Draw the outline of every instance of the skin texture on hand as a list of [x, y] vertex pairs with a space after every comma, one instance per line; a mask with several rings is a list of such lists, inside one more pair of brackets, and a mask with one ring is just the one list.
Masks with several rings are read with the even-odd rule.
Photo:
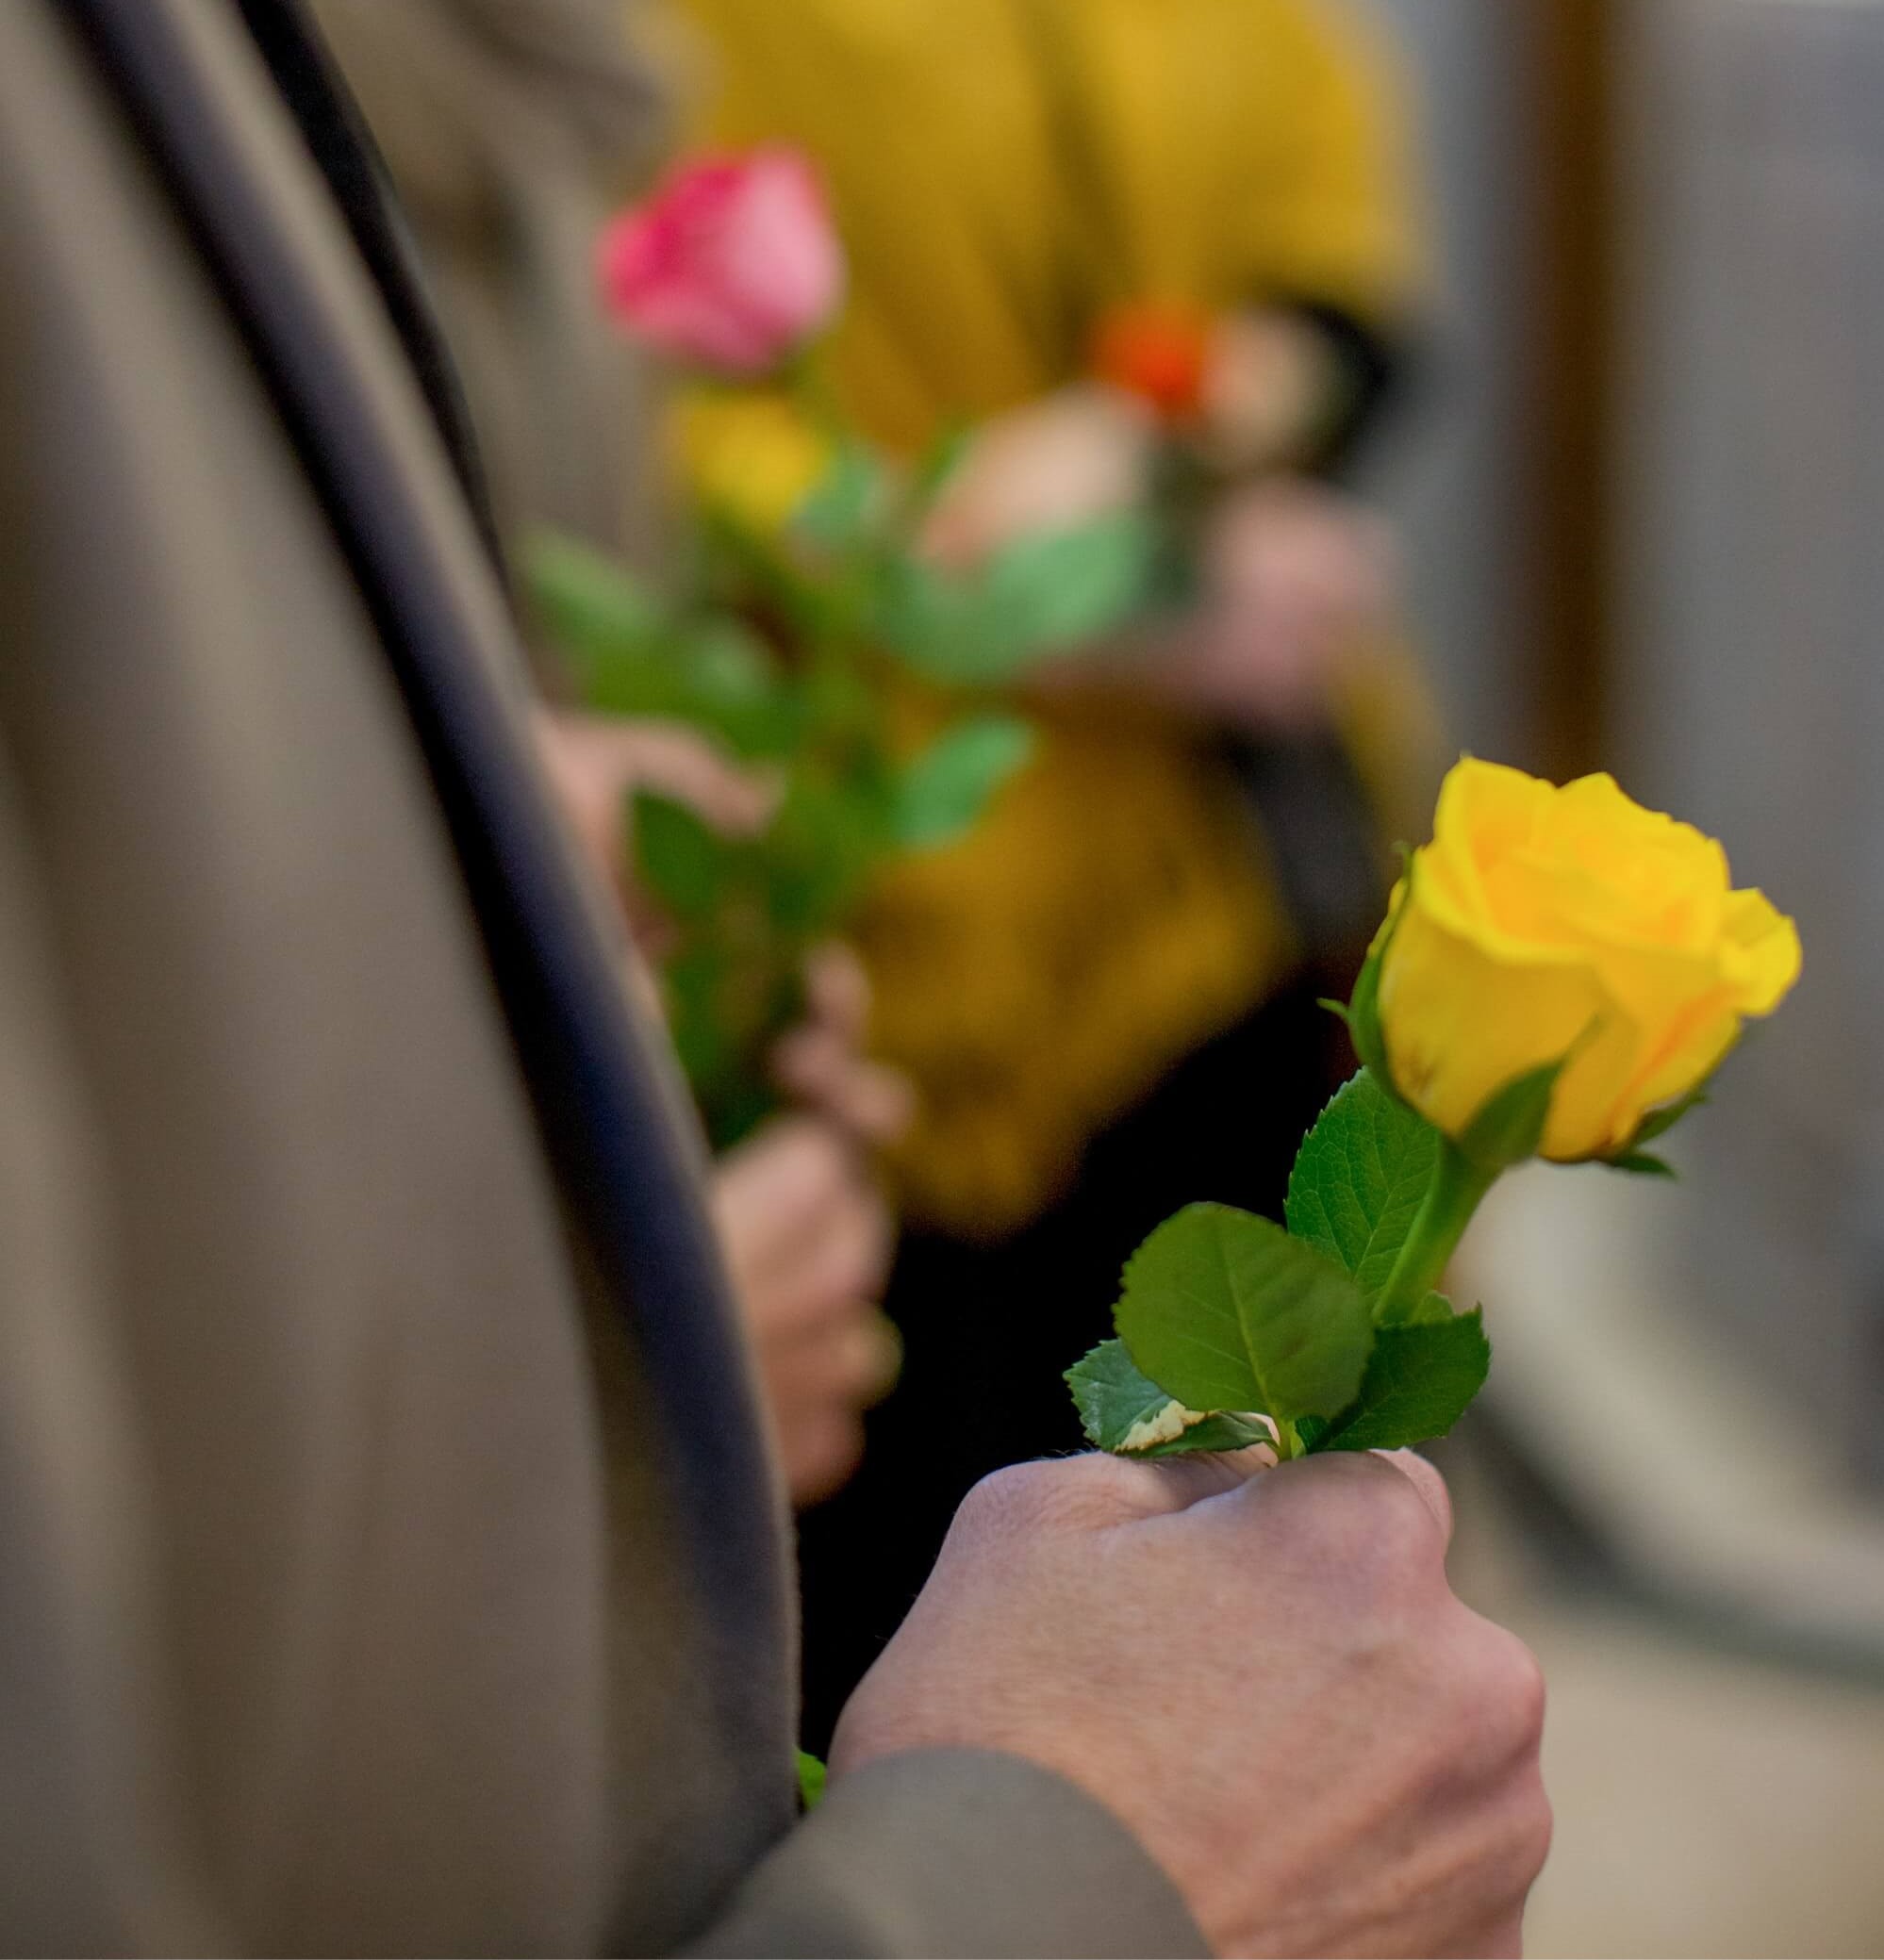
[[902, 1072], [868, 1060], [866, 1053], [871, 1000], [869, 980], [854, 950], [839, 942], [817, 947], [804, 964], [804, 1019], [775, 1045], [770, 1058], [773, 1079], [798, 1105], [820, 1114], [860, 1142], [881, 1145], [898, 1141], [915, 1114], [915, 1090]]
[[1216, 321], [1203, 372], [1198, 446], [1215, 466], [1227, 472], [1256, 472], [1299, 464], [1311, 443], [1337, 381], [1335, 358], [1323, 334], [1302, 315], [1288, 312], [1235, 310]]
[[1396, 555], [1390, 527], [1349, 497], [1304, 479], [1276, 478], [1230, 492], [1213, 516], [1200, 555], [1201, 594], [1198, 607], [1145, 666], [1148, 683], [1181, 706], [1220, 721], [1259, 731], [1299, 729], [1321, 722], [1343, 667], [1392, 617], [1396, 576]]
[[802, 1507], [839, 1488], [862, 1457], [862, 1413], [893, 1386], [901, 1355], [897, 1335], [877, 1307], [887, 1272], [893, 1235], [890, 1220], [858, 1151], [843, 1131], [810, 1114], [777, 1119], [719, 1161], [710, 1197], [731, 1276], [755, 1350], [764, 1395], [791, 1496]]
[[603, 716], [569, 710], [538, 708], [535, 716], [537, 746], [557, 800], [579, 843], [621, 898], [639, 942], [653, 926], [646, 901], [632, 883], [627, 799], [642, 788], [682, 802], [714, 829], [729, 836], [750, 835], [763, 829], [776, 802], [776, 788], [747, 770], [696, 731], [677, 723]]
[[912, 1615], [846, 1709], [833, 1748], [834, 1775], [910, 1748], [960, 1745], [1009, 1752], [1056, 1771], [1114, 1810], [1173, 1877], [1215, 1952], [1247, 1954], [1470, 1954], [1519, 1952], [1523, 1902], [1546, 1853], [1551, 1823], [1538, 1769], [1544, 1690], [1534, 1661], [1516, 1639], [1467, 1610], [1449, 1591], [1443, 1563], [1450, 1519], [1442, 1481], [1419, 1459], [1330, 1455], [1256, 1474], [1266, 1453], [1146, 1465], [1094, 1456], [1002, 1471], [970, 1493]]
[[973, 565], [1002, 546], [1026, 536], [1071, 529], [1139, 505], [1149, 491], [1157, 438], [1156, 420], [1147, 405], [1116, 389], [1082, 384], [1067, 387], [989, 420], [979, 428], [969, 448], [943, 488], [924, 533], [924, 548], [940, 562], [957, 567]]

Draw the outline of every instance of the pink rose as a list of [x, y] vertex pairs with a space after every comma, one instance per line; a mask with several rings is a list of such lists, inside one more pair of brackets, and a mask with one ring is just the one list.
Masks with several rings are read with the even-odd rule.
[[605, 301], [618, 318], [645, 342], [718, 374], [749, 377], [768, 371], [829, 323], [840, 301], [845, 274], [843, 257], [819, 184], [802, 156], [789, 149], [773, 148], [700, 159], [674, 172], [650, 199], [611, 222], [600, 240], [599, 266]]

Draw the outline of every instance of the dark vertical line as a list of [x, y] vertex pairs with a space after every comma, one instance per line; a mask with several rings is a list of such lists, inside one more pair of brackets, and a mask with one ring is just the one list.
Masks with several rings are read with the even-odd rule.
[[1532, 0], [1539, 11], [1533, 74], [1537, 129], [1539, 243], [1534, 269], [1535, 364], [1531, 390], [1535, 490], [1530, 570], [1534, 629], [1534, 749], [1546, 771], [1561, 779], [1602, 766], [1607, 749], [1607, 702], [1612, 658], [1612, 554], [1610, 535], [1616, 228], [1615, 71], [1618, 39], [1614, 0]]

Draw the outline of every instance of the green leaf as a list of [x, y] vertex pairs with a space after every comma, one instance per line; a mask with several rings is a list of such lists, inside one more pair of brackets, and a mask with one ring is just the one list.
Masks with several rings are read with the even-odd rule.
[[786, 752], [797, 737], [802, 718], [793, 686], [782, 676], [764, 644], [737, 620], [715, 615], [664, 619], [658, 635], [638, 642], [586, 642], [565, 632], [554, 634], [559, 651], [566, 656], [582, 704], [595, 713], [627, 717], [678, 720], [714, 735], [742, 757], [771, 757]]
[[1139, 605], [1156, 548], [1156, 532], [1141, 513], [1126, 512], [1073, 529], [1020, 538], [994, 553], [984, 570], [984, 591], [988, 607], [1008, 621], [1025, 657], [1067, 651], [1111, 633]]
[[1288, 1187], [1286, 1216], [1289, 1232], [1335, 1259], [1353, 1276], [1371, 1304], [1383, 1286], [1431, 1183], [1439, 1157], [1440, 1134], [1412, 1109], [1388, 1093], [1371, 1071], [1363, 1069], [1338, 1092], [1306, 1139], [1297, 1158]]
[[880, 460], [866, 445], [853, 441], [841, 446], [826, 474], [794, 517], [794, 527], [816, 543], [835, 552], [852, 550], [868, 539], [885, 497], [885, 476]]
[[682, 923], [697, 920], [712, 911], [724, 892], [735, 848], [715, 832], [687, 806], [653, 792], [639, 791], [635, 795], [633, 824], [636, 854], [641, 877], [653, 896]]
[[876, 637], [907, 665], [934, 680], [957, 685], [996, 684], [1012, 680], [1036, 661], [1105, 636], [1145, 603], [1157, 553], [1156, 528], [1140, 513], [1125, 513], [1078, 529], [1020, 539], [1000, 551], [972, 574], [950, 573], [904, 556], [884, 567], [877, 596]]
[[1629, 1150], [1633, 1152], [1667, 1134], [1692, 1112], [1708, 1104], [1710, 1099], [1710, 1089], [1704, 1084], [1677, 1101], [1649, 1114], [1644, 1121], [1630, 1142]]
[[1354, 1406], [1313, 1447], [1319, 1452], [1407, 1448], [1447, 1434], [1488, 1378], [1491, 1350], [1482, 1329], [1481, 1312], [1469, 1314], [1380, 1329]]
[[894, 843], [889, 813], [891, 798], [864, 777], [803, 772], [793, 776], [773, 823], [763, 841], [766, 912], [778, 931], [804, 943], [839, 924]]
[[1285, 1422], [1305, 1415], [1335, 1415], [1354, 1398], [1370, 1347], [1373, 1330], [1366, 1299], [1341, 1267], [1268, 1220], [1222, 1205], [1199, 1204], [1187, 1209], [1156, 1229], [1127, 1263], [1116, 1325], [1137, 1367], [1188, 1408], [1257, 1411]]
[[615, 560], [576, 540], [552, 532], [539, 532], [525, 539], [521, 553], [523, 574], [532, 601], [553, 637], [575, 652], [651, 651], [662, 645], [668, 627], [668, 609], [650, 588]]
[[828, 1770], [822, 1761], [801, 1749], [797, 1754], [797, 1771], [801, 1804], [807, 1813], [816, 1808], [824, 1796], [828, 1780]]
[[918, 457], [911, 477], [908, 499], [909, 513], [916, 518], [924, 517], [963, 463], [972, 443], [973, 426], [966, 420], [953, 420], [942, 426]]
[[1678, 1179], [1678, 1173], [1664, 1160], [1653, 1154], [1640, 1151], [1633, 1151], [1606, 1161], [1609, 1168], [1630, 1175], [1674, 1180]]
[[[800, 737], [802, 716], [794, 687], [781, 672], [773, 654], [749, 628], [735, 618], [709, 615], [677, 622], [666, 663], [672, 674], [668, 713], [719, 736], [741, 755], [773, 757], [786, 752]], [[606, 673], [597, 676], [598, 689], [605, 689], [611, 682]]]
[[1258, 1444], [1274, 1447], [1274, 1439], [1267, 1426], [1229, 1412], [1217, 1412], [1204, 1416], [1174, 1439], [1146, 1449], [1124, 1452], [1135, 1458], [1153, 1461], [1189, 1454], [1235, 1452]]
[[1013, 716], [990, 714], [961, 722], [938, 738], [901, 772], [894, 785], [892, 825], [897, 841], [909, 850], [935, 849], [960, 838], [974, 825], [996, 790], [1023, 766], [1032, 752], [1033, 736], [1027, 723]]
[[1448, 1322], [1455, 1318], [1455, 1309], [1446, 1296], [1436, 1292], [1430, 1292], [1403, 1314], [1395, 1324], [1398, 1326], [1419, 1326]]
[[1568, 1057], [1523, 1074], [1492, 1095], [1479, 1110], [1457, 1143], [1466, 1159], [1485, 1169], [1503, 1169], [1534, 1158], [1541, 1145], [1548, 1120], [1553, 1094]]
[[1113, 1340], [1102, 1343], [1065, 1374], [1088, 1441], [1103, 1451], [1155, 1458], [1184, 1453], [1234, 1450], [1272, 1441], [1266, 1428], [1231, 1414], [1190, 1412], [1138, 1370], [1122, 1342]]
[[709, 946], [686, 948], [668, 962], [661, 976], [663, 995], [667, 1005], [669, 1035], [689, 1082], [700, 1092], [715, 1083], [732, 1067], [735, 1059], [719, 1008], [724, 988], [726, 962], [719, 949]]
[[1104, 1341], [1065, 1374], [1087, 1440], [1099, 1449], [1116, 1452], [1122, 1448], [1126, 1437], [1141, 1424], [1152, 1419], [1173, 1404], [1170, 1395], [1138, 1370], [1121, 1341]]

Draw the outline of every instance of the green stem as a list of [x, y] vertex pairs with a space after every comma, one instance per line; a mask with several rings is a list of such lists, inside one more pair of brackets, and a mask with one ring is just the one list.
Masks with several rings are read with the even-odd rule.
[[1380, 1325], [1393, 1325], [1407, 1318], [1437, 1285], [1474, 1212], [1500, 1173], [1479, 1166], [1448, 1140], [1444, 1142], [1431, 1184], [1375, 1305], [1375, 1318]]

